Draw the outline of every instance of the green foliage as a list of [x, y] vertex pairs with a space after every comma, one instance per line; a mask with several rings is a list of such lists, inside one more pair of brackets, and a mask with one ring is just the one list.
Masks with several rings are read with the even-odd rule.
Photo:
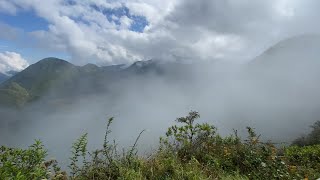
[[83, 135], [73, 143], [69, 177], [57, 166], [57, 162], [53, 160], [49, 161], [45, 161], [46, 153], [40, 141], [37, 142], [25, 150], [2, 147], [0, 157], [0, 179], [42, 179], [46, 178], [55, 179], [73, 179], [77, 180], [88, 179], [153, 179], [157, 180], [176, 179], [180, 180], [214, 179], [267, 179], [316, 179], [320, 177], [320, 145], [308, 146], [303, 147], [293, 146], [281, 148], [277, 147], [269, 142], [265, 143], [260, 141], [260, 137], [253, 128], [247, 127], [248, 137], [243, 140], [238, 136], [236, 131], [231, 135], [222, 138], [217, 132], [215, 127], [206, 123], [196, 123], [200, 116], [198, 112], [192, 111], [185, 117], [177, 118], [177, 124], [169, 127], [165, 137], [160, 138], [160, 148], [148, 157], [137, 155], [137, 143], [143, 131], [142, 130], [129, 150], [123, 150], [121, 154], [117, 147], [117, 142], [109, 140], [110, 128], [114, 118], [109, 119], [106, 124], [106, 130], [102, 148], [91, 152], [87, 151], [87, 134]]
[[311, 126], [312, 130], [307, 136], [304, 136], [300, 137], [293, 141], [292, 145], [302, 146], [313, 145], [320, 144], [320, 121], [317, 121]]
[[[13, 148], [3, 147], [5, 146], [0, 147], [0, 179], [28, 180], [33, 179], [43, 179], [47, 178], [58, 179], [62, 179], [64, 172], [60, 172], [60, 168], [57, 166], [57, 162], [55, 160], [45, 161], [45, 159], [47, 152], [41, 142], [41, 141], [36, 140], [35, 143], [26, 149]], [[50, 172], [53, 171], [54, 173]]]
[[183, 160], [190, 160], [194, 156], [203, 156], [203, 154], [207, 154], [209, 150], [208, 144], [214, 143], [215, 139], [216, 128], [206, 123], [202, 124], [195, 124], [195, 120], [200, 117], [199, 113], [195, 111], [191, 111], [188, 116], [179, 118], [177, 118], [177, 122], [183, 124], [180, 126], [175, 125], [170, 127], [166, 133], [166, 138], [160, 138], [160, 143], [162, 149], [172, 150], [176, 152], [179, 157]]
[[87, 165], [86, 159], [87, 151], [87, 133], [85, 133], [75, 142], [73, 144], [71, 154], [72, 152], [72, 157], [70, 158], [71, 162], [71, 163], [69, 166], [69, 167], [71, 170], [71, 176], [74, 177], [80, 174], [81, 172], [81, 171], [78, 164], [79, 158], [80, 157], [82, 157], [83, 161], [82, 160], [83, 165]]
[[285, 149], [285, 158], [287, 159], [291, 166], [291, 171], [299, 172], [296, 174], [303, 174], [303, 175], [312, 179], [316, 179], [320, 177], [320, 145], [313, 145], [311, 146], [307, 146], [301, 147], [295, 146], [291, 146]]
[[223, 138], [216, 133], [216, 128], [206, 123], [201, 124], [195, 123], [195, 120], [200, 117], [197, 112], [191, 111], [188, 116], [182, 118], [178, 118], [177, 122], [182, 123], [181, 127], [176, 125], [169, 128], [166, 134], [166, 137], [160, 139], [161, 145], [161, 150], [165, 150], [177, 155], [180, 161], [187, 163], [193, 159], [200, 163], [206, 172], [207, 171], [210, 176], [214, 176], [215, 174], [239, 172], [241, 174], [251, 179], [271, 179], [269, 177], [285, 179], [290, 177], [285, 164], [280, 158], [276, 156], [276, 149], [271, 143], [261, 143], [253, 128], [247, 127], [249, 136], [243, 143], [235, 131], [235, 135], [228, 136]]
[[5, 106], [11, 106], [20, 107], [24, 105], [30, 98], [30, 96], [27, 90], [22, 87], [17, 83], [13, 82], [5, 89], [0, 89], [0, 105]]
[[44, 178], [48, 176], [46, 169], [43, 165], [46, 154], [47, 153], [40, 141], [37, 141], [26, 150], [9, 148], [2, 146], [0, 150], [0, 162], [1, 166], [0, 171], [0, 179], [31, 179]]
[[[123, 150], [123, 153], [119, 153], [117, 149], [117, 145], [114, 140], [111, 144], [108, 137], [111, 132], [110, 127], [114, 118], [110, 118], [107, 123], [105, 136], [103, 144], [102, 149], [98, 149], [90, 153], [86, 150], [87, 138], [87, 134], [80, 137], [73, 145], [72, 152], [73, 156], [71, 159], [72, 162], [70, 166], [72, 179], [136, 179], [140, 179], [143, 177], [141, 169], [144, 161], [137, 156], [137, 151], [136, 149], [137, 143], [141, 135], [144, 131], [141, 132], [137, 138], [131, 149], [127, 151]], [[82, 168], [77, 165], [78, 156], [82, 156], [84, 160]], [[91, 159], [89, 162], [84, 159], [88, 154]]]

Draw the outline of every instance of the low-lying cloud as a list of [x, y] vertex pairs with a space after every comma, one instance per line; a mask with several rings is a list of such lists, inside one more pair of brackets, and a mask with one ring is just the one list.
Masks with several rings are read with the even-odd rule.
[[[145, 149], [158, 143], [158, 139], [173, 122], [175, 118], [186, 115], [190, 110], [200, 111], [202, 122], [207, 121], [217, 126], [221, 134], [229, 134], [234, 127], [244, 134], [245, 126], [252, 126], [267, 139], [271, 139], [277, 142], [288, 142], [306, 131], [309, 125], [319, 118], [320, 87], [318, 81], [320, 75], [317, 61], [311, 61], [318, 58], [317, 51], [313, 51], [311, 56], [305, 56], [299, 53], [309, 49], [303, 40], [296, 48], [288, 50], [288, 56], [273, 57], [273, 53], [283, 51], [282, 47], [272, 52], [252, 73], [246, 65], [240, 66], [237, 62], [251, 60], [271, 45], [287, 37], [299, 34], [320, 32], [320, 26], [314, 21], [320, 17], [319, 1], [315, 0], [258, 0], [254, 1], [238, 0], [223, 1], [219, 0], [188, 0], [116, 1], [111, 1], [13, 0], [0, 1], [0, 11], [13, 14], [23, 11], [33, 11], [48, 22], [48, 28], [25, 33], [34, 40], [39, 47], [68, 53], [74, 63], [79, 64], [90, 62], [101, 64], [110, 64], [131, 63], [137, 60], [155, 59], [170, 60], [200, 61], [229, 60], [210, 64], [189, 66], [182, 76], [147, 76], [139, 77], [133, 76], [123, 80], [104, 84], [108, 91], [98, 94], [80, 96], [74, 101], [65, 103], [64, 98], [55, 100], [48, 105], [41, 101], [17, 112], [13, 110], [1, 109], [2, 117], [8, 117], [4, 126], [0, 126], [1, 144], [17, 145], [21, 146], [30, 144], [34, 138], [41, 138], [52, 154], [58, 157], [63, 163], [67, 163], [67, 156], [72, 142], [83, 132], [88, 132], [91, 149], [99, 147], [102, 143], [106, 119], [111, 116], [115, 117], [112, 137], [118, 140], [127, 148], [143, 128], [149, 130], [142, 136], [141, 143]], [[22, 69], [28, 65], [19, 54], [11, 52], [0, 53], [0, 72], [10, 69]], [[132, 26], [139, 17], [148, 21], [140, 27], [140, 31], [133, 30]], [[85, 82], [78, 87], [88, 87]]]
[[6, 51], [7, 52], [0, 53], [0, 72], [5, 74], [9, 71], [20, 71], [24, 69], [29, 65], [27, 61], [28, 60], [23, 59], [20, 54], [14, 52], [10, 52]]

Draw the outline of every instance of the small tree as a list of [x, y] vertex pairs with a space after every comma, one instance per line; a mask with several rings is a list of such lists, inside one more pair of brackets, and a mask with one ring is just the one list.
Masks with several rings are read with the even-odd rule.
[[215, 127], [206, 123], [200, 124], [194, 122], [200, 117], [199, 113], [195, 111], [191, 111], [186, 117], [181, 117], [176, 119], [176, 123], [177, 122], [183, 125], [180, 126], [176, 125], [169, 127], [166, 133], [166, 138], [160, 138], [161, 148], [166, 148], [172, 150], [177, 153], [179, 157], [183, 160], [191, 160], [192, 156], [196, 156], [202, 153], [205, 153], [207, 143], [213, 141], [216, 131]]

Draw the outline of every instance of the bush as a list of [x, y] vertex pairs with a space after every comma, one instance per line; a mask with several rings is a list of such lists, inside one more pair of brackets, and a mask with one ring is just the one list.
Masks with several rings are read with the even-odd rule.
[[64, 172], [60, 172], [60, 168], [57, 166], [57, 162], [54, 160], [49, 161], [45, 161], [45, 158], [48, 152], [44, 148], [41, 142], [37, 140], [35, 143], [25, 150], [17, 148], [9, 148], [1, 145], [0, 152], [0, 179], [28, 180], [33, 179], [43, 179], [51, 177], [52, 178], [59, 178], [64, 176]]
[[307, 177], [314, 179], [316, 179], [320, 177], [320, 145], [314, 145], [312, 146], [305, 146], [303, 147], [293, 146], [286, 148], [285, 153], [285, 157], [290, 165], [291, 165], [291, 171], [294, 171], [298, 173], [296, 174], [301, 174]]
[[199, 113], [192, 111], [188, 116], [180, 118], [176, 120], [181, 126], [176, 125], [169, 128], [165, 138], [160, 138], [161, 150], [170, 151], [178, 156], [180, 161], [187, 163], [193, 159], [200, 163], [204, 170], [207, 171], [209, 176], [217, 176], [222, 173], [233, 173], [237, 172], [251, 179], [270, 179], [270, 177], [284, 179], [290, 177], [285, 165], [280, 158], [276, 156], [277, 150], [271, 143], [262, 143], [252, 128], [248, 127], [247, 128], [249, 136], [245, 141], [241, 141], [236, 132], [232, 135], [223, 138], [216, 133], [216, 128], [213, 126], [206, 123], [201, 124], [195, 123], [196, 119], [200, 117]]
[[293, 141], [292, 145], [296, 145], [301, 147], [302, 146], [315, 145], [320, 144], [320, 121], [317, 121], [311, 126], [312, 130], [307, 136], [302, 136], [298, 138]]
[[311, 179], [320, 178], [320, 145], [308, 146], [303, 147], [293, 146], [283, 148], [278, 148], [270, 142], [265, 143], [260, 141], [260, 135], [256, 134], [253, 128], [247, 127], [248, 137], [244, 140], [239, 138], [236, 131], [231, 135], [222, 138], [217, 132], [215, 127], [207, 123], [197, 123], [197, 119], [200, 118], [199, 112], [191, 111], [187, 116], [175, 119], [178, 124], [168, 128], [166, 136], [160, 138], [160, 148], [150, 156], [146, 157], [137, 155], [137, 143], [143, 131], [140, 133], [130, 149], [119, 152], [116, 141], [109, 141], [110, 127], [114, 118], [110, 118], [107, 122], [105, 137], [101, 148], [89, 153], [87, 149], [87, 134], [83, 135], [73, 143], [69, 177], [57, 167], [57, 162], [53, 160], [49, 161], [45, 161], [46, 155], [46, 151], [40, 141], [38, 141], [26, 150], [2, 147], [0, 152], [0, 179], [68, 179], [153, 179], [157, 180], [174, 179], [186, 180], [191, 179], [300, 179], [306, 178]]

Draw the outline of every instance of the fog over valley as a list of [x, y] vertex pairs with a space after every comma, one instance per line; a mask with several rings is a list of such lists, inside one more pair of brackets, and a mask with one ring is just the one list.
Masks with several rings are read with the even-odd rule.
[[159, 137], [164, 136], [170, 126], [176, 124], [176, 118], [185, 116], [191, 111], [198, 111], [201, 117], [199, 122], [207, 122], [214, 125], [222, 136], [227, 136], [237, 130], [239, 136], [248, 137], [246, 127], [253, 127], [265, 142], [270, 140], [278, 145], [289, 144], [298, 137], [308, 133], [312, 124], [320, 119], [320, 25], [316, 21], [320, 15], [320, 1], [284, 0], [257, 1], [179, 0], [160, 0], [144, 1], [136, 0], [76, 1], [50, 0], [46, 1], [30, 0], [1, 0], [0, 5], [0, 145], [26, 148], [36, 139], [40, 139], [48, 150], [50, 157], [56, 158], [64, 168], [69, 163], [70, 151], [73, 142], [83, 134], [88, 133], [88, 149], [93, 150], [102, 147], [108, 118], [114, 117], [111, 129], [110, 139], [115, 139], [119, 145], [119, 149], [131, 147], [141, 131], [145, 129], [138, 142], [139, 155], [147, 155], [159, 147]]
[[[279, 143], [291, 141], [309, 130], [307, 125], [316, 121], [319, 116], [319, 84], [315, 83], [320, 75], [319, 69], [318, 54], [320, 47], [320, 35], [303, 35], [284, 40], [276, 44], [248, 63], [238, 64], [218, 61], [210, 62], [165, 62], [154, 60], [135, 63], [127, 67], [119, 66], [98, 67], [94, 65], [76, 66], [62, 60], [54, 58], [47, 58], [31, 66], [2, 83], [1, 134], [1, 143], [16, 146], [26, 146], [36, 139], [40, 138], [52, 153], [59, 158], [64, 158], [68, 155], [69, 149], [65, 148], [82, 134], [88, 131], [89, 135], [90, 148], [98, 148], [102, 144], [107, 118], [116, 117], [112, 129], [112, 135], [124, 148], [131, 145], [141, 130], [147, 130], [142, 136], [139, 147], [146, 153], [157, 146], [158, 139], [174, 121], [178, 117], [183, 116], [191, 110], [196, 110], [200, 112], [202, 121], [213, 123], [218, 129], [220, 133], [226, 135], [232, 133], [232, 129], [237, 129], [240, 135], [245, 135], [245, 126], [255, 127], [267, 140], [272, 140]], [[13, 88], [13, 82], [21, 85], [19, 95], [14, 94], [6, 103], [5, 94], [7, 90], [19, 91]], [[23, 91], [27, 91], [28, 97], [22, 97]], [[64, 75], [56, 77], [56, 73]]]

